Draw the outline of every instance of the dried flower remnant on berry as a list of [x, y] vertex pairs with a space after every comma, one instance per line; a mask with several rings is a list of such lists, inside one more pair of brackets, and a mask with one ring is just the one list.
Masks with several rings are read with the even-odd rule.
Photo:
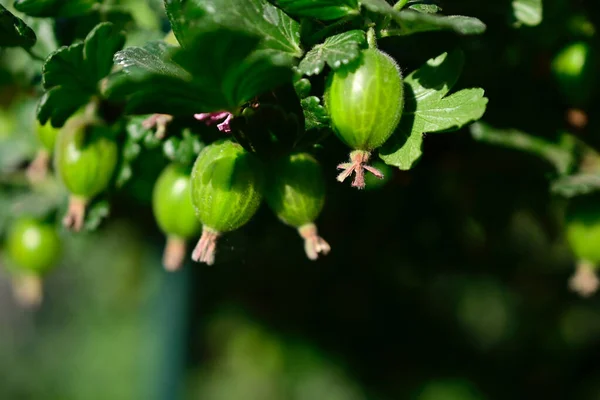
[[204, 113], [195, 114], [193, 117], [199, 121], [204, 121], [208, 127], [209, 126], [216, 124], [218, 129], [222, 132], [227, 133], [231, 132], [231, 128], [230, 123], [233, 117], [232, 113], [225, 111], [218, 111], [220, 112]]

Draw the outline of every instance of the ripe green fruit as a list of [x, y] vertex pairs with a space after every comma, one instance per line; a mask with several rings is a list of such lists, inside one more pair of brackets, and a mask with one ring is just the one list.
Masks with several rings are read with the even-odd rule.
[[154, 188], [152, 202], [154, 215], [161, 231], [167, 235], [167, 244], [164, 252], [163, 263], [166, 269], [172, 271], [178, 269], [182, 264], [186, 249], [186, 240], [195, 236], [200, 232], [201, 226], [195, 215], [195, 210], [191, 198], [191, 185], [190, 168], [179, 164], [171, 164], [164, 169], [157, 181]]
[[60, 256], [61, 250], [61, 241], [53, 226], [30, 218], [23, 218], [16, 221], [12, 226], [7, 237], [6, 248], [8, 256], [17, 268], [28, 273], [32, 273], [37, 275], [45, 273], [56, 264]]
[[118, 162], [118, 147], [109, 128], [88, 123], [84, 118], [74, 117], [64, 126], [57, 138], [55, 164], [63, 182], [71, 194], [68, 213], [62, 222], [69, 228], [78, 231], [83, 227], [86, 206], [90, 199], [102, 192], [108, 187]]
[[266, 193], [266, 200], [270, 207], [283, 222], [296, 228], [305, 241], [305, 250], [309, 259], [316, 260], [319, 253], [327, 254], [330, 250], [328, 243], [319, 236], [314, 222], [322, 210], [325, 199], [325, 182], [320, 165], [310, 154], [300, 153], [288, 156], [276, 163], [273, 169]]
[[331, 123], [335, 133], [344, 143], [355, 150], [350, 155], [351, 162], [337, 166], [344, 171], [338, 176], [338, 180], [342, 181], [352, 174], [357, 174], [352, 186], [364, 188], [364, 168], [378, 177], [384, 177], [379, 171], [367, 165], [372, 150], [384, 144], [393, 133], [399, 123], [404, 105], [402, 76], [399, 67], [391, 57], [377, 49], [367, 49], [362, 52], [358, 65], [350, 66], [333, 71], [328, 79], [325, 96], [325, 103], [331, 119]]
[[571, 285], [572, 289], [585, 296], [593, 294], [597, 289], [600, 283], [595, 274], [595, 270], [600, 263], [600, 196], [596, 195], [588, 195], [575, 198], [571, 200], [568, 208], [566, 217], [567, 223], [567, 240], [574, 254], [578, 260], [578, 264], [577, 271], [571, 281]]
[[238, 229], [249, 221], [257, 211], [262, 198], [261, 194], [264, 181], [262, 167], [257, 159], [240, 145], [228, 140], [220, 140], [203, 149], [195, 162], [192, 173], [192, 202], [195, 208], [197, 217], [203, 225], [202, 236], [192, 254], [193, 260], [213, 265], [217, 239], [220, 234]]
[[574, 42], [565, 47], [557, 54], [552, 63], [552, 70], [560, 89], [569, 102], [574, 106], [585, 106], [591, 97], [595, 86], [597, 69], [595, 63], [595, 55], [592, 46], [585, 42]]

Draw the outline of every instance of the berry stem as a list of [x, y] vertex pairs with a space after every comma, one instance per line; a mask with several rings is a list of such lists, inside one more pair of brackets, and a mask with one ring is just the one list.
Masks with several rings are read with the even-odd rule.
[[186, 251], [186, 240], [174, 235], [168, 235], [167, 238], [166, 245], [163, 254], [163, 265], [166, 271], [173, 272], [179, 270], [182, 266]]
[[46, 178], [48, 173], [51, 156], [49, 152], [44, 149], [40, 149], [33, 160], [29, 165], [26, 172], [27, 177], [31, 184], [37, 184], [41, 182]]
[[595, 272], [595, 265], [589, 261], [581, 260], [577, 263], [576, 271], [569, 282], [569, 288], [584, 297], [590, 297], [595, 293], [600, 285], [600, 281]]
[[370, 172], [375, 176], [380, 179], [384, 177], [383, 173], [377, 169], [367, 164], [370, 157], [370, 152], [362, 150], [356, 150], [350, 153], [350, 163], [343, 163], [338, 165], [337, 169], [344, 170], [338, 175], [337, 180], [342, 183], [347, 178], [354, 173], [355, 177], [351, 186], [361, 189], [365, 188], [364, 169]]
[[372, 49], [377, 49], [377, 45], [375, 29], [372, 26], [367, 32], [367, 39], [368, 47]]
[[216, 246], [220, 233], [212, 229], [204, 226], [201, 237], [193, 251], [192, 255], [192, 259], [197, 262], [202, 262], [208, 265], [213, 265], [215, 260]]
[[63, 224], [66, 228], [71, 230], [75, 232], [79, 232], [82, 228], [84, 223], [87, 204], [87, 199], [78, 196], [72, 195], [69, 198], [68, 210], [63, 220]]
[[14, 277], [12, 283], [13, 295], [18, 304], [26, 308], [33, 308], [37, 307], [42, 303], [43, 297], [43, 287], [41, 279], [37, 274], [21, 274]]
[[298, 229], [299, 234], [305, 241], [305, 251], [308, 258], [313, 261], [318, 259], [319, 254], [327, 255], [331, 249], [330, 245], [321, 237], [318, 234], [318, 229], [314, 223], [310, 223], [302, 226]]

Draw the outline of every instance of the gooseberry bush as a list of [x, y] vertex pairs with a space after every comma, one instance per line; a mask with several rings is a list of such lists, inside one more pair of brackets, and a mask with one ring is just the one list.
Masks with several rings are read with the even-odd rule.
[[[9, 177], [1, 183], [15, 194], [7, 203], [18, 203], [20, 209], [0, 224], [0, 233], [6, 233], [9, 264], [29, 281], [45, 272], [58, 256], [59, 239], [46, 230], [49, 225], [75, 232], [100, 229], [101, 221], [109, 215], [114, 195], [128, 187], [147, 184], [145, 171], [168, 163], [153, 184], [152, 206], [157, 226], [165, 235], [164, 267], [173, 272], [188, 258], [210, 265], [219, 261], [219, 238], [247, 224], [264, 202], [281, 222], [297, 230], [311, 261], [333, 250], [317, 227], [329, 185], [347, 185], [355, 189], [347, 196], [359, 196], [395, 170], [414, 169], [422, 154], [425, 135], [455, 131], [483, 118], [488, 101], [482, 88], [454, 89], [466, 61], [460, 47], [450, 46], [414, 70], [404, 67], [402, 57], [390, 57], [389, 39], [399, 37], [408, 43], [427, 32], [444, 31], [447, 36], [480, 35], [487, 26], [475, 17], [445, 14], [436, 1], [402, 0], [393, 3], [383, 0], [167, 0], [160, 2], [65, 0], [19, 0], [0, 6], [0, 46], [27, 53], [29, 62], [20, 68], [30, 84], [27, 97], [14, 102], [31, 117], [26, 127], [5, 125], [38, 137], [38, 150], [3, 156], [0, 173]], [[559, 172], [551, 190], [567, 197], [586, 194], [600, 186], [598, 154], [568, 134], [556, 145], [517, 131], [505, 131], [480, 122], [471, 126], [472, 137], [485, 142], [529, 150], [550, 160]], [[573, 105], [573, 119], [585, 120], [586, 90], [594, 78], [592, 62], [580, 62], [593, 51], [584, 43], [577, 43], [557, 56], [552, 66], [559, 85]], [[574, 210], [567, 212], [568, 236], [580, 264], [572, 286], [586, 295], [594, 291], [593, 266], [600, 262], [599, 246], [586, 242], [598, 236], [597, 226], [587, 224], [596, 214], [572, 202]], [[515, 25], [538, 25], [541, 20], [541, 1], [514, 1]], [[334, 151], [335, 146], [345, 146], [348, 155], [337, 164], [337, 181], [320, 163], [321, 154]], [[28, 190], [22, 190], [21, 174], [27, 177]], [[29, 261], [33, 251], [40, 251], [39, 261]], [[42, 238], [33, 245], [31, 235]]]

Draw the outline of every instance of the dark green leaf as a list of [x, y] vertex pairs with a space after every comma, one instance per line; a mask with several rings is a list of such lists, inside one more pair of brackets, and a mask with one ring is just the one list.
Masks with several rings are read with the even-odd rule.
[[75, 86], [57, 86], [44, 93], [40, 101], [38, 109], [38, 120], [43, 124], [50, 120], [53, 127], [61, 127], [66, 121], [72, 115], [90, 100], [91, 96], [88, 92], [80, 89]]
[[[418, 132], [407, 134], [402, 134], [397, 131], [390, 140], [380, 151], [380, 158], [390, 165], [392, 165], [402, 170], [410, 170], [420, 158], [422, 154], [423, 134]], [[408, 129], [404, 129], [400, 128], [400, 131], [409, 131]], [[391, 152], [386, 151], [391, 150]]]
[[[207, 30], [207, 27], [221, 27], [227, 30], [243, 31], [253, 36], [260, 38], [259, 48], [281, 52], [299, 58], [303, 53], [300, 44], [300, 25], [278, 8], [264, 0], [190, 0], [186, 3], [182, 0], [168, 0], [165, 4], [167, 8], [167, 12], [178, 40], [186, 47], [195, 40], [195, 32], [199, 29]], [[214, 47], [220, 42], [213, 42]]]
[[359, 13], [358, 0], [271, 0], [271, 2], [282, 8], [286, 12], [291, 15], [302, 17], [309, 17], [324, 20], [334, 20], [342, 17]]
[[437, 5], [433, 4], [413, 4], [408, 7], [408, 9], [423, 13], [435, 14], [441, 11], [441, 7]]
[[512, 3], [513, 15], [518, 24], [522, 24], [530, 26], [535, 26], [539, 25], [542, 21], [543, 7], [542, 0], [513, 0]]
[[114, 62], [122, 67], [122, 71], [126, 74], [135, 77], [143, 77], [150, 73], [158, 75], [163, 75], [187, 81], [191, 80], [192, 78], [189, 72], [185, 71], [182, 67], [170, 60], [170, 55], [177, 47], [165, 43], [161, 41], [147, 43], [144, 47], [130, 47], [118, 52], [114, 56]]
[[476, 18], [464, 16], [446, 16], [422, 13], [413, 11], [403, 11], [393, 14], [393, 19], [397, 22], [400, 28], [400, 35], [406, 35], [421, 32], [441, 30], [452, 30], [460, 34], [465, 35], [481, 34], [486, 30], [486, 26], [483, 22]]
[[600, 174], [586, 173], [579, 174], [562, 177], [552, 183], [551, 190], [555, 193], [569, 198], [575, 196], [587, 194], [596, 191], [600, 190]]
[[36, 37], [35, 32], [20, 19], [15, 16], [0, 4], [0, 47], [23, 47], [28, 48], [33, 46], [36, 42]]
[[185, 48], [172, 48], [162, 45], [152, 44], [143, 48], [126, 49], [116, 54], [115, 59], [123, 68], [120, 74], [110, 79], [105, 93], [113, 98], [122, 98], [127, 96], [127, 109], [133, 113], [162, 113], [176, 115], [190, 115], [195, 113], [225, 110], [237, 112], [239, 107], [256, 96], [285, 82], [289, 82], [292, 77], [291, 58], [278, 52], [268, 51], [254, 51], [260, 39], [244, 33], [220, 29], [199, 34], [194, 42], [189, 43]]
[[474, 139], [491, 144], [527, 152], [538, 156], [546, 160], [554, 166], [559, 174], [563, 175], [569, 172], [574, 166], [576, 162], [574, 154], [575, 143], [570, 136], [564, 136], [560, 143], [554, 143], [538, 137], [513, 129], [496, 129], [484, 123], [479, 122], [471, 125], [471, 133]]
[[382, 36], [399, 35], [407, 35], [420, 32], [442, 30], [452, 30], [462, 35], [480, 34], [484, 32], [486, 28], [485, 24], [476, 18], [461, 16], [447, 16], [418, 12], [411, 10], [397, 11], [384, 0], [361, 0], [363, 6], [371, 11], [386, 15], [392, 18], [400, 29], [388, 29], [382, 32]]
[[16, 0], [14, 4], [15, 9], [26, 14], [36, 17], [73, 17], [87, 14], [96, 9], [102, 2], [102, 0]]
[[395, 11], [391, 5], [385, 0], [360, 0], [361, 4], [366, 8], [371, 11], [378, 13], [389, 15], [393, 14]]
[[83, 43], [79, 42], [67, 47], [62, 47], [50, 55], [43, 66], [43, 86], [47, 91], [41, 100], [38, 112], [38, 119], [43, 123], [50, 120], [54, 127], [62, 126], [66, 120], [78, 109], [87, 103], [91, 97], [99, 94], [99, 82], [111, 71], [113, 54], [124, 44], [124, 35], [116, 30], [111, 23], [103, 23], [96, 26], [88, 35]]
[[323, 69], [326, 63], [334, 70], [339, 68], [351, 62], [360, 56], [360, 49], [366, 42], [364, 31], [358, 30], [353, 30], [344, 33], [332, 36], [326, 39], [324, 43], [314, 46], [306, 55], [299, 65], [299, 70], [306, 75], [315, 75], [320, 73]]
[[237, 141], [247, 149], [267, 158], [272, 158], [282, 154], [286, 154], [290, 152], [305, 132], [305, 121], [302, 106], [292, 84], [288, 83], [277, 88], [259, 97], [254, 105], [245, 108], [240, 116], [232, 121], [232, 131]]
[[113, 55], [122, 48], [125, 42], [125, 35], [118, 30], [112, 23], [103, 23], [96, 26], [87, 37], [84, 44], [83, 53], [83, 57], [89, 79], [96, 83], [109, 74], [113, 65]]
[[468, 123], [479, 119], [484, 114], [488, 100], [484, 96], [483, 89], [465, 89], [450, 95], [446, 96], [457, 81], [463, 66], [464, 58], [462, 52], [456, 51], [449, 54], [445, 53], [438, 57], [430, 60], [422, 67], [408, 76], [405, 80], [405, 106], [399, 128], [389, 141], [383, 146], [380, 152], [380, 156], [386, 163], [403, 168], [410, 167], [420, 156], [420, 145], [423, 133], [438, 132], [446, 132], [459, 129]]
[[322, 106], [319, 98], [315, 96], [311, 96], [301, 100], [302, 107], [304, 111], [306, 130], [318, 128], [329, 127], [329, 117], [326, 109]]

